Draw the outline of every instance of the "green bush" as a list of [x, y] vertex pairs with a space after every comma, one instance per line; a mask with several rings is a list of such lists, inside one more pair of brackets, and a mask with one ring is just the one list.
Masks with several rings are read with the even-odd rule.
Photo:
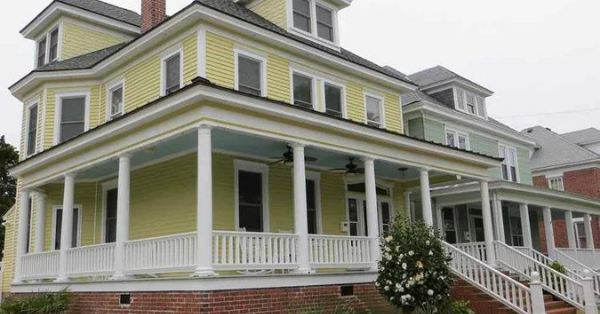
[[550, 268], [551, 268], [556, 271], [564, 275], [567, 275], [567, 271], [566, 267], [559, 263], [560, 262], [555, 261], [554, 260], [550, 266]]
[[70, 294], [65, 290], [57, 293], [44, 292], [46, 293], [40, 293], [33, 296], [22, 298], [6, 298], [0, 305], [0, 314], [59, 314], [64, 312], [67, 310], [70, 303]]
[[451, 305], [448, 314], [475, 314], [475, 312], [470, 309], [469, 306], [469, 302], [467, 301], [453, 301]]

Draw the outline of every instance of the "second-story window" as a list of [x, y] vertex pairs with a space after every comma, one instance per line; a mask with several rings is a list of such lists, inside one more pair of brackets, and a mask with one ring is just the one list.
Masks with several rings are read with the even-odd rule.
[[334, 34], [333, 15], [332, 11], [320, 5], [316, 5], [317, 25], [317, 35], [321, 38], [330, 41], [334, 41]]
[[167, 95], [174, 92], [178, 90], [182, 87], [182, 62], [181, 53], [182, 52], [178, 51], [163, 58], [162, 64], [163, 75], [162, 79], [163, 85], [162, 95]]
[[452, 147], [466, 150], [469, 149], [468, 140], [468, 135], [465, 133], [449, 129], [446, 129], [446, 141], [448, 146]]
[[366, 106], [366, 119], [369, 126], [379, 127], [383, 127], [383, 99], [381, 98], [370, 95], [365, 96]]
[[36, 151], [37, 124], [38, 114], [38, 103], [30, 106], [27, 110], [28, 119], [27, 120], [27, 156], [33, 155]]
[[327, 114], [338, 117], [343, 117], [343, 104], [342, 106], [343, 98], [343, 90], [341, 87], [328, 83], [324, 83], [325, 103], [325, 110]]
[[37, 67], [40, 67], [46, 64], [46, 56], [47, 42], [45, 37], [43, 37], [45, 38], [38, 42], [37, 65]]
[[311, 23], [312, 25], [311, 16], [311, 5], [310, 1], [306, 0], [293, 0], [293, 23], [295, 28], [302, 30], [306, 32], [311, 33]]
[[509, 181], [518, 182], [518, 167], [517, 163], [518, 161], [517, 157], [517, 153], [515, 149], [503, 145], [499, 145], [499, 157], [505, 159], [502, 163], [502, 179]]
[[312, 109], [314, 108], [313, 101], [313, 78], [301, 74], [293, 73], [293, 84], [294, 104], [300, 106], [307, 108]]
[[49, 62], [55, 61], [58, 57], [58, 51], [59, 33], [59, 29], [56, 29], [50, 33], [50, 37], [49, 56]]
[[60, 110], [58, 130], [58, 143], [64, 142], [85, 132], [86, 122], [85, 124], [87, 96], [73, 96], [71, 97], [66, 97], [60, 98]]
[[560, 191], [564, 191], [564, 188], [563, 177], [552, 177], [554, 178], [549, 178], [548, 181], [550, 189], [558, 190]]
[[124, 113], [124, 83], [119, 83], [108, 90], [108, 119], [111, 120], [120, 116]]
[[265, 61], [261, 58], [257, 56], [252, 56], [245, 54], [238, 53], [237, 62], [238, 63], [237, 70], [237, 89], [243, 92], [259, 96], [266, 96], [264, 80], [265, 71], [264, 69]]

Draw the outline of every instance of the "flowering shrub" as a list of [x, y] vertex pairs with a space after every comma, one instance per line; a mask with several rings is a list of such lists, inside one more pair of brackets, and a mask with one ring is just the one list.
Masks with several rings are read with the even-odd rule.
[[422, 222], [410, 222], [402, 217], [396, 218], [390, 231], [381, 242], [382, 256], [379, 265], [379, 274], [376, 284], [381, 294], [385, 296], [391, 304], [398, 308], [428, 314], [441, 312], [442, 308], [447, 308], [450, 300], [450, 290], [453, 283], [449, 267], [450, 259], [444, 251], [437, 232]]

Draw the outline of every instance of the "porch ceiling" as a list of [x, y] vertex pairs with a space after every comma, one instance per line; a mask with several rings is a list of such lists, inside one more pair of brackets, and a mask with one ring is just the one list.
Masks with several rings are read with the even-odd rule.
[[[280, 157], [287, 149], [287, 143], [277, 141], [257, 136], [233, 132], [221, 129], [214, 129], [212, 133], [213, 137], [213, 151], [263, 161], [267, 163], [276, 161], [275, 157]], [[197, 145], [197, 132], [191, 132], [162, 141], [135, 153], [131, 159], [132, 170], [156, 163], [195, 152]], [[349, 158], [355, 158], [354, 163], [362, 168], [363, 164], [359, 157], [308, 146], [305, 151], [305, 155], [319, 159], [315, 162], [307, 162], [307, 168], [323, 170], [342, 168], [349, 163]], [[396, 180], [414, 180], [419, 178], [419, 172], [417, 168], [387, 162], [375, 161], [376, 174], [380, 177]], [[77, 173], [77, 180], [86, 181], [99, 181], [116, 176], [118, 172], [118, 159], [113, 159]], [[430, 176], [445, 175], [442, 173], [431, 171]]]

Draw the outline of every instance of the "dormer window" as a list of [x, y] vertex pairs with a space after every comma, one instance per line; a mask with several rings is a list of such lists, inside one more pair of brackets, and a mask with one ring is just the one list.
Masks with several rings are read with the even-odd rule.
[[58, 49], [59, 35], [59, 31], [60, 30], [56, 29], [50, 33], [50, 39], [49, 56], [49, 60], [50, 62], [55, 61], [58, 57]]
[[487, 111], [485, 105], [485, 100], [484, 98], [459, 88], [455, 88], [456, 90], [456, 109], [463, 112], [473, 115], [478, 116], [484, 119], [487, 119]]
[[40, 38], [37, 43], [37, 52], [36, 67], [40, 67], [59, 59], [59, 34], [60, 28], [56, 27], [51, 31]]
[[292, 0], [292, 9], [291, 16], [292, 20], [289, 24], [291, 25], [290, 30], [295, 32], [297, 34], [306, 37], [307, 35], [317, 39], [322, 43], [327, 44], [332, 44], [337, 45], [337, 25], [336, 20], [337, 10], [323, 2], [319, 2], [318, 0]]
[[45, 38], [38, 42], [37, 67], [40, 67], [46, 64], [46, 49], [47, 43], [46, 38]]

